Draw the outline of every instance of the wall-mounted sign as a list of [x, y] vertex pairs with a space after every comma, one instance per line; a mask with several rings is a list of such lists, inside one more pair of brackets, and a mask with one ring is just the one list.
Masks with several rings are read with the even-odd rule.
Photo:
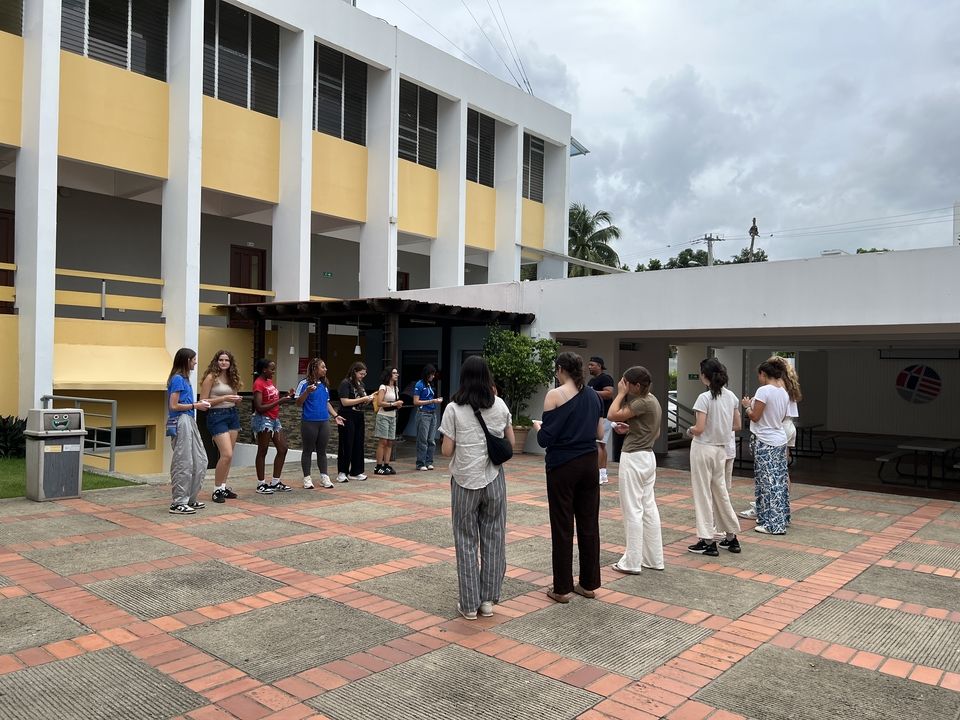
[[327, 278], [331, 278], [334, 276], [333, 272], [328, 271], [324, 271], [323, 273], [322, 271], [322, 277]]
[[924, 404], [930, 402], [938, 397], [941, 391], [942, 383], [940, 376], [933, 368], [920, 364], [908, 366], [899, 372], [896, 379], [896, 389], [901, 398], [912, 404]]
[[688, 380], [695, 380], [699, 379], [699, 374], [697, 373], [688, 373]]

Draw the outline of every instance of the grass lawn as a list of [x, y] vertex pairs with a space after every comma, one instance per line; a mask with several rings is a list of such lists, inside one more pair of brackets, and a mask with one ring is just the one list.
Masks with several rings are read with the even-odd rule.
[[[25, 480], [26, 470], [24, 458], [0, 458], [0, 498], [25, 497]], [[94, 473], [84, 470], [82, 484], [82, 490], [88, 490], [126, 486], [137, 484], [128, 481]]]

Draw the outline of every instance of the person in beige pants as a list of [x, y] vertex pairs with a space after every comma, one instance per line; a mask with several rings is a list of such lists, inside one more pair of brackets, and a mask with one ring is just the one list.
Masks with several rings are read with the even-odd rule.
[[735, 394], [725, 387], [728, 381], [726, 369], [716, 358], [708, 358], [700, 363], [700, 379], [709, 389], [698, 397], [694, 405], [697, 421], [688, 431], [693, 438], [690, 451], [691, 479], [699, 542], [687, 548], [690, 552], [710, 556], [719, 556], [718, 544], [714, 539], [715, 529], [726, 535], [719, 545], [734, 553], [741, 550], [736, 534], [740, 529], [739, 522], [730, 502], [726, 478], [727, 450], [731, 432], [739, 429], [741, 419], [738, 409], [739, 402]]

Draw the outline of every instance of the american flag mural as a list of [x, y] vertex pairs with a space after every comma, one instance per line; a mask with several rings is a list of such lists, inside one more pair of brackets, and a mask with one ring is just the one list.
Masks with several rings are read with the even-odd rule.
[[935, 399], [941, 392], [942, 382], [938, 373], [932, 368], [925, 365], [918, 364], [906, 367], [899, 372], [896, 381], [897, 393], [906, 401], [915, 404], [925, 404]]

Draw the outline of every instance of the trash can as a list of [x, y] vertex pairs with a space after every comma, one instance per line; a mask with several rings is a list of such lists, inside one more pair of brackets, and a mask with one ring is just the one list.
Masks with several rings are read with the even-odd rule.
[[29, 409], [25, 434], [26, 442], [26, 495], [29, 500], [40, 501], [68, 498], [79, 498], [81, 490], [84, 441], [87, 433], [84, 424], [83, 409], [54, 409]]

